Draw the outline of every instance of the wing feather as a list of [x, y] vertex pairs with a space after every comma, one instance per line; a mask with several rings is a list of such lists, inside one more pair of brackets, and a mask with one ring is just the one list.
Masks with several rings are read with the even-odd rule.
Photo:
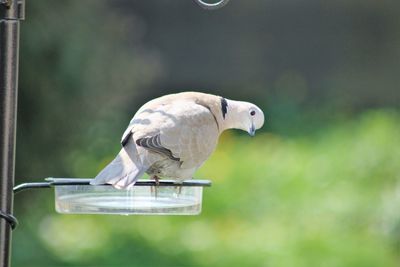
[[174, 157], [172, 151], [162, 146], [160, 140], [160, 136], [158, 133], [158, 135], [150, 137], [141, 138], [136, 140], [136, 144], [151, 151], [164, 155], [171, 159], [176, 161], [180, 161], [180, 158]]

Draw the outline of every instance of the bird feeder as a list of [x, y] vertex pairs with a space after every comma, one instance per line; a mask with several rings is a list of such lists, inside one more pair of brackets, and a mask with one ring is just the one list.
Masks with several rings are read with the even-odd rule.
[[14, 193], [33, 188], [54, 188], [55, 194], [55, 208], [57, 212], [65, 214], [108, 214], [131, 215], [197, 215], [201, 212], [203, 187], [207, 187], [211, 186], [211, 182], [207, 180], [188, 180], [181, 183], [171, 180], [160, 180], [158, 184], [153, 180], [138, 180], [133, 187], [126, 189], [117, 189], [109, 185], [90, 185], [91, 179], [79, 178], [47, 178], [43, 183], [27, 183], [19, 185], [14, 188]]

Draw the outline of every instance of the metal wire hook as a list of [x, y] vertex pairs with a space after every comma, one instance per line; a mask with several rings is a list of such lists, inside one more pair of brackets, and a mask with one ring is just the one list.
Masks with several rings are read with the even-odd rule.
[[13, 215], [5, 213], [0, 210], [0, 218], [2, 218], [6, 220], [9, 225], [10, 225], [12, 230], [14, 230], [18, 224], [18, 221]]
[[209, 10], [213, 10], [218, 9], [226, 5], [230, 0], [220, 0], [219, 2], [213, 3], [207, 3], [202, 0], [194, 0], [198, 5], [205, 9]]

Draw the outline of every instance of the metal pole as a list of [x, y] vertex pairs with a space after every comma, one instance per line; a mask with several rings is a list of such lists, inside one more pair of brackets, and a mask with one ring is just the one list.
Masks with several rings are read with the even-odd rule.
[[[19, 44], [19, 22], [24, 16], [24, 0], [0, 0], [0, 212], [12, 215], [13, 207], [13, 190], [14, 182], [15, 148], [17, 101], [18, 64]], [[0, 267], [7, 267], [10, 265], [11, 229], [11, 224], [3, 218], [0, 218]]]

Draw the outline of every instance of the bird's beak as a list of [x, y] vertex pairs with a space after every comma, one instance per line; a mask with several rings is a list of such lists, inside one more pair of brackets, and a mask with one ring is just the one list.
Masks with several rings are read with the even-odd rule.
[[256, 131], [256, 129], [254, 125], [254, 123], [252, 123], [250, 128], [249, 129], [248, 133], [249, 133], [250, 136], [254, 136]]

